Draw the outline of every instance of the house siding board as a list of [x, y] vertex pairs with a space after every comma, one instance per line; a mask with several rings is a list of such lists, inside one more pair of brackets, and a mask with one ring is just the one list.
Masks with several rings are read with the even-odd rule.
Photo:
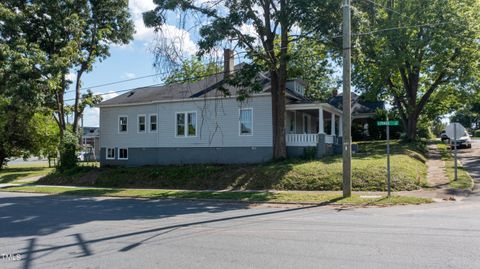
[[[255, 96], [240, 104], [235, 98], [213, 99], [168, 103], [119, 107], [100, 107], [101, 147], [157, 148], [227, 147], [272, 147], [272, 133], [271, 102], [270, 96]], [[176, 112], [184, 112], [188, 111], [197, 111], [197, 137], [175, 137], [176, 128], [175, 124]], [[154, 133], [149, 132], [137, 133], [137, 114], [149, 114], [158, 113], [158, 131]], [[253, 136], [239, 136], [239, 109], [243, 108], [253, 108]], [[128, 133], [118, 133], [118, 115], [128, 115]]]
[[106, 148], [101, 148], [101, 165], [108, 165], [135, 166], [154, 165], [188, 164], [203, 163], [229, 164], [254, 163], [265, 162], [271, 160], [273, 151], [272, 147], [222, 147], [218, 148], [214, 147], [178, 147], [176, 148], [168, 147], [162, 148], [128, 148], [129, 156], [128, 160], [118, 160], [118, 156], [113, 160], [106, 160]]

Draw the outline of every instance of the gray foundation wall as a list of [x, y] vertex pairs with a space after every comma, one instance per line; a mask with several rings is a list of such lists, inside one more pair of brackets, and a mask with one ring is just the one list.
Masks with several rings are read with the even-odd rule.
[[115, 160], [106, 159], [106, 148], [101, 148], [101, 156], [100, 161], [102, 165], [140, 166], [147, 165], [171, 165], [203, 163], [225, 164], [258, 163], [270, 161], [273, 155], [273, 147], [189, 147], [189, 148], [184, 147], [180, 148], [128, 148], [128, 160], [118, 160], [118, 148], [116, 149]]

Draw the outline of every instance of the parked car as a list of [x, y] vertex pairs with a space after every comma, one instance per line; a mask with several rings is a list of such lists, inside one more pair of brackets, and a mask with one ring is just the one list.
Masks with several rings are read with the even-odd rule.
[[443, 130], [440, 135], [441, 140], [442, 142], [446, 140], [449, 140], [449, 137], [447, 135], [445, 130]]
[[471, 148], [472, 146], [471, 142], [472, 143], [470, 135], [466, 132], [465, 131], [464, 135], [457, 140], [450, 139], [450, 147], [453, 149], [456, 143], [458, 149], [459, 148]]

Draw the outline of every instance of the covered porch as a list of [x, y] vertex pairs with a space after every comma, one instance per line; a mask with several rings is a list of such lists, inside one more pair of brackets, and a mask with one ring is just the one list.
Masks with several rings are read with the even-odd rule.
[[335, 146], [342, 143], [343, 130], [342, 119], [343, 116], [342, 111], [326, 103], [308, 103], [304, 104], [288, 104], [286, 107], [286, 144], [290, 155], [296, 155], [303, 154], [305, 147], [317, 147], [317, 156], [319, 156], [333, 153], [335, 150]]

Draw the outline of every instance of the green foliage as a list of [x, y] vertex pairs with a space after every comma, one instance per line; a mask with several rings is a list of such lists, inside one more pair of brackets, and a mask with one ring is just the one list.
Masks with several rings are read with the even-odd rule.
[[[310, 161], [300, 160], [290, 160], [254, 165], [198, 165], [134, 167], [130, 168], [122, 167], [93, 168], [83, 167], [52, 174], [42, 179], [39, 183], [44, 184], [131, 188], [203, 189], [217, 190], [230, 189], [266, 189], [289, 190], [342, 190], [342, 157], [332, 156], [317, 160]], [[359, 143], [360, 152], [353, 157], [353, 186], [355, 190], [385, 191], [386, 187], [386, 168], [385, 141]], [[417, 189], [425, 184], [426, 172], [425, 159], [419, 145], [411, 144], [402, 144], [397, 141], [392, 141], [392, 174], [394, 190], [410, 190]]]
[[312, 160], [316, 158], [317, 148], [315, 147], [308, 147], [304, 148], [304, 156], [303, 154], [304, 159], [308, 160]]
[[[352, 56], [353, 66], [352, 79], [357, 88], [371, 96], [392, 101], [406, 127], [407, 138], [415, 140], [418, 120], [422, 115], [429, 120], [433, 120], [462, 103], [463, 92], [467, 91], [474, 77], [478, 75], [480, 48], [478, 37], [480, 30], [480, 2], [476, 0], [452, 1], [425, 0], [420, 1], [399, 1], [381, 0], [373, 2], [369, 1], [354, 2], [353, 30], [357, 33], [368, 33], [354, 36]], [[334, 55], [341, 60], [341, 39], [331, 45], [334, 50]], [[316, 16], [309, 16], [313, 19], [306, 23], [313, 32], [321, 19]], [[320, 34], [330, 33], [319, 30]], [[336, 20], [338, 26], [341, 20]]]
[[182, 62], [181, 66], [176, 70], [173, 71], [170, 75], [165, 78], [165, 82], [168, 84], [177, 83], [190, 82], [194, 82], [202, 79], [207, 76], [217, 74], [224, 69], [215, 62], [210, 62], [204, 63], [197, 58], [193, 57], [190, 59]]
[[68, 169], [76, 168], [77, 164], [76, 147], [78, 143], [78, 138], [75, 134], [68, 132], [66, 132], [62, 141], [60, 149], [60, 162], [59, 169], [62, 171]]
[[480, 130], [476, 130], [474, 133], [474, 137], [480, 137]]
[[310, 39], [303, 38], [291, 43], [288, 57], [289, 63], [287, 71], [289, 78], [299, 78], [306, 82], [307, 86], [305, 94], [311, 99], [326, 102], [331, 96], [332, 92], [338, 89], [339, 84], [335, 82], [333, 67], [329, 59], [327, 47], [319, 41]]

